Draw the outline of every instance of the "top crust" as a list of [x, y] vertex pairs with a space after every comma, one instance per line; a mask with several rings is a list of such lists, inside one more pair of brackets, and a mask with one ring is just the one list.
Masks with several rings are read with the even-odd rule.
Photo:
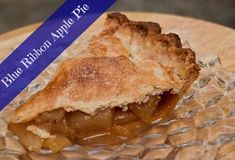
[[172, 33], [168, 34], [161, 34], [161, 29], [159, 24], [150, 22], [138, 22], [130, 21], [126, 16], [119, 13], [108, 14], [105, 24], [104, 30], [97, 36], [93, 37], [85, 51], [76, 58], [65, 60], [59, 68], [55, 76], [43, 90], [35, 94], [12, 114], [11, 119], [11, 123], [20, 123], [30, 121], [41, 113], [54, 110], [60, 108], [64, 108], [67, 112], [79, 110], [88, 114], [94, 115], [97, 110], [105, 108], [118, 106], [123, 108], [127, 103], [139, 102], [143, 101], [147, 96], [155, 94], [160, 94], [165, 91], [170, 91], [175, 94], [185, 91], [198, 76], [199, 68], [195, 62], [195, 53], [190, 49], [183, 49], [180, 39], [177, 35]]

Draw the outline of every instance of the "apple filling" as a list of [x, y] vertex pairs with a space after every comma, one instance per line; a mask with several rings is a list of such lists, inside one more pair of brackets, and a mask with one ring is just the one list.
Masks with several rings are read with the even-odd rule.
[[160, 96], [150, 96], [147, 102], [139, 104], [137, 103], [127, 104], [128, 110], [124, 112], [120, 107], [116, 107], [98, 111], [95, 116], [91, 116], [80, 111], [65, 112], [63, 108], [40, 114], [34, 121], [18, 124], [9, 123], [9, 129], [15, 133], [18, 137], [20, 142], [30, 151], [38, 151], [42, 148], [47, 148], [55, 152], [57, 152], [67, 146], [73, 144], [92, 145], [103, 144], [101, 145], [110, 144], [116, 144], [124, 142], [135, 137], [150, 127], [152, 122], [158, 119], [166, 117], [167, 113], [173, 108], [178, 100], [179, 96], [167, 92]]

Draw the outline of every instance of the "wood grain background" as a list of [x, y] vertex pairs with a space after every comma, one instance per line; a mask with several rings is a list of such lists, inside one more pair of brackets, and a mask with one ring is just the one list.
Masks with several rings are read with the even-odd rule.
[[[235, 30], [227, 27], [196, 19], [178, 16], [166, 14], [151, 13], [129, 12], [124, 12], [130, 19], [137, 20], [158, 22], [162, 27], [164, 33], [173, 32], [179, 34], [183, 40], [187, 40], [192, 48], [197, 54], [198, 56], [202, 56], [206, 54], [213, 54], [217, 55], [221, 58], [223, 67], [231, 71], [235, 72]], [[39, 24], [36, 24], [28, 26], [4, 34], [0, 36], [0, 59], [2, 59], [15, 47], [25, 39], [31, 33], [36, 29]], [[86, 39], [86, 37], [95, 31], [102, 28], [105, 17], [105, 14], [89, 28], [80, 38], [82, 39]]]

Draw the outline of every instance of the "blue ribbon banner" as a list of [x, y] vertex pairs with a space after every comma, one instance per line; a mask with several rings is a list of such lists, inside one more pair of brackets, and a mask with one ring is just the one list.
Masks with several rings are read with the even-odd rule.
[[33, 80], [51, 63], [74, 41], [100, 16], [117, 0], [68, 0], [52, 15], [28, 38], [11, 54], [0, 64], [0, 110], [4, 108], [7, 105]]

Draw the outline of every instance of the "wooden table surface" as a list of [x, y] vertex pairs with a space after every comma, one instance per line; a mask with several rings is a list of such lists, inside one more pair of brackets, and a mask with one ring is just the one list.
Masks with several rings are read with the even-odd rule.
[[[185, 17], [173, 15], [154, 13], [127, 12], [125, 13], [130, 19], [137, 20], [158, 22], [161, 26], [164, 33], [173, 32], [179, 34], [182, 39], [187, 40], [192, 48], [198, 55], [209, 54], [214, 54], [218, 55], [221, 59], [223, 67], [231, 71], [235, 71], [235, 30], [230, 28], [209, 22], [201, 20]], [[0, 35], [0, 59], [4, 58], [11, 50], [19, 44], [38, 27], [39, 24], [34, 24], [29, 26], [28, 26]], [[86, 38], [88, 34], [102, 28], [104, 20], [106, 15], [104, 15], [83, 34], [81, 38]]]

